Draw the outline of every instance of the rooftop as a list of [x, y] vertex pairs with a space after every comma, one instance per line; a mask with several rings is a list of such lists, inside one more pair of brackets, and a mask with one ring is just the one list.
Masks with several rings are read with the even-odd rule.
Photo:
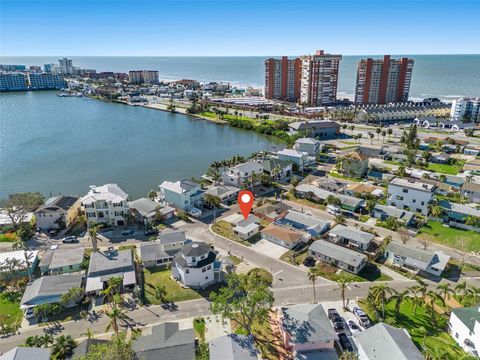
[[127, 200], [128, 196], [117, 184], [110, 183], [102, 186], [98, 186], [92, 185], [89, 191], [82, 199], [82, 204], [90, 204], [100, 200], [113, 203], [119, 203]]
[[430, 184], [428, 184], [424, 182], [418, 181], [411, 179], [405, 179], [396, 177], [390, 181], [390, 185], [393, 185], [405, 188], [409, 188], [415, 190], [423, 191], [428, 192], [432, 192], [435, 186], [436, 185]]
[[474, 307], [452, 308], [451, 312], [457, 316], [465, 325], [470, 331], [474, 331], [475, 322], [479, 322], [480, 324], [480, 306], [472, 306]]
[[278, 168], [283, 169], [290, 165], [292, 163], [291, 162], [278, 159], [270, 159], [262, 162], [263, 169], [267, 172], [269, 172], [270, 173], [273, 169]]
[[[8, 259], [13, 260], [11, 259], [15, 259], [19, 261], [19, 266], [20, 268], [24, 268], [26, 264], [25, 253], [23, 250], [22, 250], [7, 252], [0, 253], [0, 265], [3, 265], [6, 261]], [[37, 256], [38, 252], [37, 250], [33, 251], [27, 251], [27, 256], [30, 264], [33, 264], [32, 263]]]
[[293, 210], [288, 210], [287, 214], [281, 221], [281, 222], [285, 221], [298, 223], [304, 225], [309, 228], [315, 228], [322, 229], [330, 224], [330, 221], [320, 219], [310, 215]]
[[308, 156], [308, 154], [307, 152], [303, 152], [297, 151], [293, 149], [284, 149], [277, 152], [278, 155], [283, 155], [293, 157], [303, 157]]
[[338, 224], [329, 232], [329, 236], [337, 236], [357, 241], [365, 244], [369, 244], [375, 237], [375, 235], [353, 228]]
[[359, 161], [364, 161], [369, 159], [369, 158], [366, 154], [355, 151], [354, 151], [345, 155], [344, 157], [349, 159], [353, 159]]
[[396, 208], [392, 206], [388, 206], [377, 204], [374, 208], [375, 211], [384, 213], [386, 216], [393, 217], [406, 222], [406, 223], [410, 222], [414, 215], [412, 212]]
[[289, 126], [291, 128], [298, 131], [310, 129], [337, 128], [341, 127], [338, 123], [328, 120], [312, 120], [310, 121], [302, 121], [290, 123]]
[[349, 249], [329, 242], [324, 240], [317, 240], [310, 245], [309, 250], [311, 250], [334, 259], [355, 267], [359, 265], [361, 262], [366, 260], [366, 256], [355, 251]]
[[164, 181], [161, 185], [158, 186], [162, 189], [165, 189], [179, 194], [182, 193], [188, 192], [201, 186], [197, 183], [189, 180], [182, 180], [180, 181], [172, 182], [168, 181]]
[[146, 243], [140, 244], [139, 251], [140, 249], [140, 257], [142, 261], [156, 261], [157, 259], [161, 259], [166, 258], [172, 256], [163, 250], [163, 246], [157, 241], [152, 241]]
[[73, 251], [70, 249], [59, 249], [47, 251], [44, 253], [38, 266], [48, 266], [49, 269], [56, 269], [73, 265], [79, 264], [83, 261], [84, 255], [84, 247], [78, 248]]
[[305, 234], [303, 232], [293, 229], [287, 227], [271, 224], [260, 232], [263, 234], [267, 234], [274, 237], [282, 240], [288, 243], [292, 243], [296, 242], [302, 238]]
[[129, 202], [129, 208], [134, 209], [142, 216], [145, 217], [149, 217], [155, 215], [156, 209], [161, 208], [160, 204], [150, 199], [146, 198], [141, 198], [136, 200]]
[[186, 242], [186, 236], [184, 231], [180, 230], [179, 230], [166, 229], [159, 233], [157, 237], [157, 241], [161, 243], [162, 245], [167, 244], [169, 244], [181, 242]]
[[425, 264], [429, 264], [433, 261], [434, 253], [422, 249], [412, 248], [407, 246], [396, 242], [390, 242], [385, 249], [385, 250], [392, 253], [396, 255], [402, 256], [413, 260], [411, 264], [425, 271]]
[[134, 263], [132, 253], [130, 249], [123, 250], [115, 250], [111, 252], [102, 252], [98, 251], [91, 254], [88, 272], [88, 276], [98, 276], [103, 275], [109, 273], [121, 272], [126, 271], [130, 271], [134, 270]]
[[440, 206], [446, 210], [469, 216], [480, 217], [480, 210], [467, 205], [451, 202], [445, 201], [441, 201], [440, 200], [439, 205]]
[[50, 355], [51, 351], [49, 348], [45, 348], [27, 347], [19, 346], [3, 354], [0, 358], [2, 360], [33, 360], [31, 359], [40, 360], [50, 360]]
[[255, 346], [253, 339], [253, 337], [244, 335], [232, 334], [228, 334], [214, 339], [209, 342], [210, 360], [254, 360], [258, 359], [258, 351]]
[[302, 144], [313, 144], [311, 145], [319, 144], [320, 142], [320, 141], [314, 138], [300, 138], [296, 140], [295, 143]]
[[257, 161], [250, 161], [248, 162], [242, 163], [234, 166], [232, 167], [231, 168], [243, 173], [249, 173], [249, 174], [255, 171], [259, 171], [262, 167], [261, 163]]
[[50, 209], [55, 210], [56, 208], [60, 208], [64, 210], [67, 210], [77, 202], [79, 198], [77, 197], [70, 196], [64, 195], [57, 195], [59, 196], [51, 197], [45, 201], [45, 203], [36, 211], [40, 211], [46, 209]]

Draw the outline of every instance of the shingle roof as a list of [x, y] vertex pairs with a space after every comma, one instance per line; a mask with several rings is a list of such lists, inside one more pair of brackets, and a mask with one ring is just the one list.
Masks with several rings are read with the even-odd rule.
[[444, 201], [440, 201], [438, 205], [445, 209], [450, 211], [465, 215], [470, 216], [480, 217], [480, 210], [467, 205], [452, 202]]
[[412, 341], [405, 329], [399, 329], [383, 323], [379, 323], [372, 327], [353, 335], [357, 341], [369, 360], [381, 360], [385, 359], [392, 360], [424, 360], [423, 356]]
[[33, 360], [31, 359], [40, 360], [50, 360], [50, 356], [51, 350], [48, 348], [23, 347], [22, 347], [16, 347], [11, 350], [0, 356], [0, 360]]
[[91, 255], [88, 272], [88, 276], [98, 276], [118, 272], [122, 272], [130, 271], [134, 270], [134, 263], [132, 253], [130, 249], [123, 250], [116, 250], [110, 253], [106, 252], [93, 252]]
[[374, 207], [374, 211], [380, 212], [390, 217], [394, 217], [407, 223], [410, 222], [414, 215], [414, 213], [405, 210], [399, 209], [391, 206], [387, 206], [378, 204]]
[[158, 203], [147, 198], [141, 198], [136, 200], [129, 202], [129, 206], [131, 209], [135, 209], [141, 216], [146, 217], [153, 216], [151, 215], [155, 214], [156, 209], [161, 207], [162, 206]]
[[465, 182], [462, 186], [462, 191], [464, 190], [468, 190], [474, 192], [480, 192], [480, 183], [469, 182]]
[[204, 242], [192, 242], [187, 244], [182, 247], [181, 251], [184, 256], [191, 257], [198, 257], [202, 255], [206, 255], [207, 253], [211, 251], [210, 246]]
[[167, 359], [170, 360], [193, 360], [195, 357], [194, 329], [179, 330], [179, 324], [168, 322], [151, 327], [151, 334], [141, 336], [134, 341], [133, 346], [134, 351], [140, 359], [147, 360]]
[[359, 265], [361, 262], [366, 260], [366, 256], [355, 251], [349, 249], [329, 242], [324, 240], [317, 240], [310, 245], [309, 250], [315, 251], [315, 252], [329, 257], [355, 267]]
[[304, 304], [286, 307], [282, 307], [281, 310], [283, 316], [282, 323], [283, 329], [289, 333], [291, 337], [291, 342], [297, 344], [331, 341], [337, 340], [338, 338], [332, 326], [322, 305], [318, 304]]
[[392, 253], [396, 255], [403, 256], [426, 264], [430, 264], [434, 256], [431, 252], [420, 249], [415, 248], [411, 248], [402, 244], [397, 243], [393, 242], [390, 242], [385, 249], [387, 251]]
[[85, 357], [90, 349], [91, 345], [92, 346], [103, 344], [108, 344], [111, 342], [107, 340], [95, 339], [86, 339], [77, 344], [77, 345], [74, 349], [71, 355], [68, 359], [76, 359], [80, 358]]
[[310, 121], [306, 121], [294, 122], [289, 124], [289, 127], [295, 130], [317, 129], [332, 128], [338, 128], [341, 126], [337, 123], [329, 120], [314, 120]]
[[283, 203], [278, 203], [274, 204], [270, 203], [266, 203], [254, 209], [253, 213], [259, 213], [265, 215], [272, 215], [270, 214], [274, 213], [277, 215], [281, 214], [291, 208], [287, 205]]
[[168, 229], [164, 230], [158, 234], [157, 239], [162, 245], [182, 242], [186, 242], [186, 236], [184, 231], [178, 230], [177, 230]]
[[240, 189], [231, 186], [221, 185], [220, 186], [216, 186], [211, 188], [206, 191], [205, 192], [205, 193], [217, 196], [221, 198], [224, 197], [228, 197], [229, 195], [237, 193]]
[[262, 165], [257, 161], [249, 161], [232, 167], [232, 169], [235, 169], [243, 173], [247, 173], [248, 172], [249, 174], [255, 171], [259, 171], [262, 167]]
[[283, 169], [289, 165], [291, 164], [291, 162], [278, 159], [270, 159], [262, 162], [263, 170], [269, 173], [274, 169], [278, 167], [282, 169]]
[[293, 210], [288, 210], [287, 215], [278, 221], [282, 223], [287, 222], [292, 222], [304, 225], [305, 227], [313, 230], [320, 231], [331, 224], [329, 221], [320, 219], [310, 215], [306, 214]]
[[473, 306], [475, 307], [453, 308], [452, 308], [451, 312], [455, 314], [465, 325], [470, 331], [474, 331], [475, 322], [479, 322], [480, 324], [480, 306]]
[[49, 269], [55, 269], [72, 265], [80, 264], [83, 260], [84, 256], [84, 248], [78, 248], [73, 251], [72, 249], [64, 249], [50, 250], [43, 254], [40, 264], [40, 266], [48, 266]]
[[53, 209], [58, 207], [64, 209], [62, 210], [67, 210], [78, 201], [78, 197], [69, 196], [65, 195], [57, 195], [59, 196], [52, 197], [46, 200], [44, 204], [36, 211], [38, 211], [46, 209], [53, 208]]
[[258, 351], [255, 346], [252, 336], [233, 334], [228, 334], [211, 340], [209, 344], [210, 360], [254, 360], [258, 359], [257, 354]]
[[375, 235], [356, 229], [339, 224], [329, 232], [329, 235], [334, 235], [353, 240], [366, 244], [368, 244], [374, 239]]
[[140, 245], [140, 257], [142, 261], [157, 261], [155, 260], [166, 258], [170, 256], [172, 256], [164, 251], [162, 245], [157, 241], [153, 241], [151, 242], [145, 243]]
[[319, 144], [320, 142], [320, 141], [314, 138], [300, 138], [296, 140], [295, 143], [304, 144]]
[[274, 237], [284, 241], [288, 243], [293, 243], [298, 241], [304, 236], [303, 232], [286, 227], [273, 224], [271, 224], [260, 232], [263, 234], [267, 234]]

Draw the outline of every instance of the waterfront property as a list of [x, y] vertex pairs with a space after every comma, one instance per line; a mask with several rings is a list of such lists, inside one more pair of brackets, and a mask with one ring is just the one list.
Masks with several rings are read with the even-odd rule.
[[219, 185], [217, 186], [213, 186], [209, 188], [209, 189], [205, 191], [205, 194], [208, 194], [219, 197], [222, 203], [226, 205], [228, 205], [236, 201], [238, 196], [239, 188], [233, 186]]
[[468, 353], [478, 357], [480, 354], [480, 306], [472, 306], [474, 307], [456, 308], [452, 308], [448, 325], [450, 334], [454, 339], [456, 343]]
[[375, 235], [357, 229], [352, 227], [348, 227], [340, 224], [338, 224], [329, 232], [328, 237], [329, 241], [337, 244], [341, 244], [346, 246], [355, 248], [363, 251], [367, 251], [371, 243], [375, 237]]
[[297, 230], [290, 227], [275, 225], [277, 224], [271, 224], [261, 231], [261, 235], [262, 239], [265, 239], [274, 243], [290, 249], [294, 248], [301, 243], [306, 243], [310, 239], [310, 235], [302, 231]]
[[367, 257], [364, 255], [357, 252], [324, 240], [317, 240], [311, 244], [308, 250], [309, 255], [320, 261], [333, 265], [343, 270], [356, 274], [360, 272], [367, 263]]
[[136, 200], [129, 202], [129, 209], [137, 221], [142, 224], [155, 222], [153, 221], [158, 220], [166, 220], [172, 217], [174, 213], [174, 208], [167, 205], [162, 207], [159, 203], [147, 198], [141, 198]]
[[306, 166], [310, 164], [310, 160], [307, 152], [300, 152], [296, 150], [292, 149], [284, 149], [277, 152], [278, 159], [284, 161], [290, 162], [296, 165], [298, 171], [303, 171]]
[[85, 251], [83, 247], [75, 249], [73, 252], [72, 249], [62, 249], [48, 250], [44, 252], [39, 263], [39, 268], [42, 275], [50, 274], [51, 275], [61, 274], [79, 271], [81, 270], [81, 265], [84, 258], [84, 253]]
[[292, 162], [276, 159], [270, 159], [262, 162], [263, 169], [264, 173], [268, 174], [273, 180], [280, 180], [291, 177], [292, 171]]
[[440, 252], [432, 252], [425, 250], [409, 247], [405, 245], [394, 242], [390, 242], [385, 249], [385, 256], [387, 260], [395, 266], [415, 271], [423, 271], [431, 275], [440, 276], [446, 267], [450, 258], [451, 257]]
[[117, 184], [110, 183], [102, 186], [91, 185], [88, 193], [81, 199], [81, 203], [85, 211], [88, 223], [102, 223], [115, 226], [118, 225], [120, 226], [125, 224], [125, 217], [128, 212], [128, 194], [123, 191]]
[[[251, 176], [258, 176], [263, 173], [263, 167], [261, 163], [257, 161], [250, 161], [240, 164], [236, 165], [226, 169], [227, 170], [223, 172], [222, 177], [223, 183], [226, 185], [233, 186], [239, 188], [247, 181], [253, 177]], [[254, 182], [258, 184], [258, 179]]]
[[277, 220], [277, 223], [284, 225], [288, 225], [301, 230], [305, 230], [313, 236], [319, 236], [329, 230], [330, 226], [330, 221], [322, 220], [313, 216], [293, 210], [288, 210], [286, 214], [283, 218]]
[[318, 140], [314, 138], [301, 138], [296, 140], [293, 149], [299, 152], [305, 152], [310, 156], [316, 156], [320, 151], [322, 147], [322, 143]]
[[60, 195], [50, 198], [34, 212], [36, 220], [37, 227], [43, 230], [53, 229], [68, 228], [79, 214], [81, 205], [81, 201], [78, 197], [63, 195]]
[[299, 132], [303, 132], [308, 136], [322, 138], [335, 138], [339, 134], [340, 130], [340, 126], [338, 123], [328, 120], [313, 120], [309, 121], [301, 121], [297, 122], [289, 123], [289, 131], [294, 134]]
[[199, 184], [190, 180], [183, 180], [174, 182], [165, 181], [159, 186], [161, 194], [161, 199], [164, 203], [172, 206], [176, 208], [185, 210], [194, 207], [201, 207], [204, 192]]
[[428, 206], [432, 199], [435, 187], [435, 185], [429, 184], [411, 179], [394, 178], [390, 182], [388, 187], [387, 204], [400, 209], [411, 210], [420, 213], [425, 216], [428, 215]]

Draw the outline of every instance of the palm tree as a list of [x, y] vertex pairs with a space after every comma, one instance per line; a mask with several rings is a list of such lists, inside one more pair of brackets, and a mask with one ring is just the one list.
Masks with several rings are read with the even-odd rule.
[[345, 300], [345, 292], [348, 288], [351, 283], [351, 282], [344, 278], [341, 278], [337, 280], [337, 284], [339, 287], [341, 291], [341, 295], [343, 307], [343, 309], [346, 309]]
[[100, 229], [102, 225], [100, 224], [92, 224], [88, 229], [88, 231], [89, 237], [92, 243], [93, 251], [98, 251], [98, 247], [97, 243], [99, 239], [98, 236], [99, 229]]
[[119, 326], [117, 322], [121, 320], [125, 322], [132, 319], [125, 313], [125, 312], [116, 306], [114, 306], [108, 313], [107, 311], [107, 315], [110, 319], [110, 321], [107, 326], [106, 329], [107, 332], [111, 330], [112, 329], [117, 337], [119, 332]]
[[373, 142], [374, 134], [372, 132], [368, 132], [368, 136], [370, 137], [371, 144], [373, 144]]
[[377, 133], [378, 141], [382, 130], [380, 129], [382, 128], [376, 128], [375, 132]]
[[388, 140], [390, 140], [392, 133], [393, 135], [393, 131], [390, 127], [388, 130], [387, 128]]
[[385, 137], [387, 134], [387, 133], [384, 129], [381, 133], [383, 139], [382, 140], [383, 144], [385, 141]]
[[472, 295], [473, 300], [473, 304], [476, 304], [477, 302], [477, 298], [479, 297], [480, 293], [480, 288], [472, 286], [469, 290], [468, 288], [468, 293]]
[[84, 333], [81, 333], [81, 336], [85, 336], [89, 340], [94, 338], [94, 332], [89, 328], [87, 328]]
[[73, 301], [76, 303], [82, 298], [84, 294], [84, 290], [82, 288], [78, 287], [74, 287], [70, 289], [66, 292], [66, 293], [62, 295], [60, 299], [60, 303], [62, 306], [66, 306], [68, 304]]
[[99, 294], [104, 296], [104, 302], [108, 301], [109, 302], [110, 302], [112, 306], [115, 305], [115, 295], [119, 293], [119, 289], [121, 284], [122, 284], [123, 280], [121, 277], [115, 276], [111, 277], [108, 281], [108, 285], [104, 290], [100, 291], [100, 293]]
[[412, 307], [413, 312], [414, 310], [414, 315], [416, 315], [417, 308], [420, 306], [421, 307], [424, 303], [424, 299], [420, 297], [414, 297], [411, 299]]
[[446, 302], [448, 294], [455, 294], [455, 292], [451, 287], [449, 283], [444, 283], [439, 285], [438, 285], [436, 289], [442, 294], [443, 301]]
[[393, 290], [394, 294], [389, 298], [389, 301], [395, 300], [395, 316], [398, 317], [400, 311], [400, 307], [403, 301], [409, 296], [410, 292], [410, 290], [408, 289], [406, 289], [400, 292]]
[[50, 345], [48, 344], [53, 344], [53, 337], [51, 334], [47, 333], [46, 332], [43, 336], [39, 336], [39, 342], [41, 347], [47, 347]]
[[382, 319], [385, 319], [385, 307], [387, 299], [388, 294], [392, 294], [392, 289], [386, 284], [382, 283], [371, 288], [372, 293], [374, 301], [378, 304], [378, 302], [381, 306], [382, 310]]
[[442, 305], [446, 305], [442, 297], [436, 292], [432, 290], [429, 290], [426, 294], [430, 301], [427, 305], [427, 308], [430, 314], [431, 320], [432, 325], [435, 326], [437, 318], [436, 317], [437, 313], [435, 307], [437, 301], [441, 303]]
[[53, 353], [57, 355], [57, 359], [65, 359], [68, 355], [72, 354], [71, 353], [77, 344], [71, 335], [61, 335], [56, 338], [54, 343], [53, 346]]
[[149, 195], [148, 193], [148, 198], [153, 201], [156, 198], [157, 194], [154, 190], [150, 190]]
[[317, 277], [317, 273], [315, 269], [311, 267], [308, 273], [308, 279], [312, 282], [313, 296], [313, 303], [316, 303], [316, 293], [315, 282]]
[[12, 245], [12, 249], [15, 250], [22, 250], [26, 249], [24, 241], [18, 236], [15, 239], [15, 240]]
[[218, 172], [221, 167], [222, 169], [223, 163], [220, 161], [214, 161], [211, 165], [210, 163], [210, 167], [216, 171], [214, 172]]
[[160, 284], [155, 287], [154, 293], [155, 297], [158, 301], [165, 302], [167, 293], [165, 286]]
[[467, 283], [464, 279], [462, 282], [458, 283], [455, 287], [455, 291], [458, 292], [462, 291], [462, 300], [467, 295], [468, 287]]
[[38, 335], [33, 335], [35, 336], [29, 336], [25, 341], [24, 346], [29, 347], [41, 347], [43, 346], [43, 342], [42, 337]]
[[345, 216], [340, 214], [336, 215], [334, 220], [335, 224], [345, 224], [346, 220]]
[[441, 206], [437, 205], [431, 208], [431, 216], [435, 217], [436, 218], [440, 218], [444, 215], [445, 211]]

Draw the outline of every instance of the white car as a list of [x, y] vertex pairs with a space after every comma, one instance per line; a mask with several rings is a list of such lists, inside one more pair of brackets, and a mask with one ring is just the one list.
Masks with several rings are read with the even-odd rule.
[[193, 207], [187, 210], [187, 213], [191, 216], [197, 218], [201, 216], [202, 215], [202, 211], [200, 209]]
[[24, 313], [24, 317], [27, 319], [33, 318], [35, 315], [33, 309], [33, 307], [29, 307], [31, 308], [27, 308]]
[[329, 214], [334, 215], [341, 215], [342, 213], [340, 208], [336, 206], [332, 205], [327, 205], [326, 208], [326, 210]]
[[347, 325], [352, 335], [355, 333], [360, 332], [361, 330], [359, 326], [352, 320], [348, 320], [347, 323]]

